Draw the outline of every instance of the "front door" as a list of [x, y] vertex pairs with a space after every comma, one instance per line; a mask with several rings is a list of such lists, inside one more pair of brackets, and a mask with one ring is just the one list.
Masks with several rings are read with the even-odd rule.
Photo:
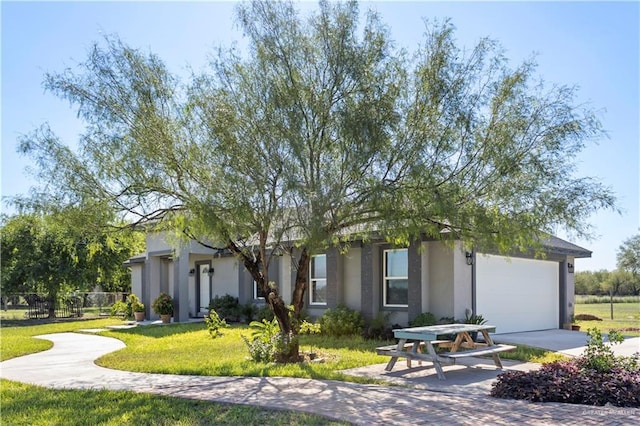
[[211, 298], [211, 276], [209, 275], [210, 263], [201, 263], [197, 264], [196, 287], [196, 293], [197, 311], [200, 315], [197, 316], [208, 315], [208, 309]]

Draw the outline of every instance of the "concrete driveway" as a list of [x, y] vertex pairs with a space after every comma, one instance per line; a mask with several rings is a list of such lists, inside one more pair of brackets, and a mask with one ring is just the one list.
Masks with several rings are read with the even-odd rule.
[[[554, 329], [549, 330], [526, 332], [498, 334], [492, 336], [493, 340], [498, 343], [525, 345], [550, 350], [572, 356], [579, 356], [584, 352], [588, 340], [586, 332]], [[623, 343], [611, 346], [614, 353], [618, 355], [630, 356], [637, 352], [640, 352], [640, 337], [631, 337], [626, 339]]]

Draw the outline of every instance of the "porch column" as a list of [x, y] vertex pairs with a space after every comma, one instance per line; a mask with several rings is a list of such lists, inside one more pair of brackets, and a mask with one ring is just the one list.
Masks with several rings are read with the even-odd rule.
[[420, 250], [421, 241], [414, 241], [408, 248], [408, 319], [410, 321], [422, 313], [422, 265]]
[[374, 248], [373, 244], [364, 244], [361, 250], [361, 312], [364, 317], [368, 319], [374, 318], [376, 311], [374, 304], [374, 264]]
[[173, 296], [174, 300], [174, 322], [183, 322], [189, 319], [189, 267], [189, 257], [188, 253], [184, 253], [184, 255], [178, 255], [174, 262], [174, 292]]
[[341, 258], [338, 248], [332, 247], [327, 250], [326, 255], [327, 293], [327, 308], [335, 308], [342, 300], [341, 293], [342, 288], [341, 271]]

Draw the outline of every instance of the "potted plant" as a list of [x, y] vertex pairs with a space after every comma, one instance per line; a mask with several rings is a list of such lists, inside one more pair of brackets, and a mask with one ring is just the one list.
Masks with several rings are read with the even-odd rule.
[[173, 301], [172, 297], [165, 293], [161, 293], [153, 302], [152, 307], [156, 314], [160, 315], [163, 323], [169, 323], [174, 310]]
[[577, 324], [577, 319], [576, 321], [575, 315], [571, 315], [571, 330], [574, 331], [580, 331], [580, 325]]
[[136, 295], [132, 293], [127, 297], [127, 302], [130, 306], [133, 313], [134, 318], [136, 322], [140, 322], [144, 320], [144, 316], [145, 306]]
[[133, 311], [133, 315], [136, 321], [137, 322], [144, 321], [144, 304], [140, 300], [135, 294], [129, 294], [129, 302], [131, 305], [131, 310]]

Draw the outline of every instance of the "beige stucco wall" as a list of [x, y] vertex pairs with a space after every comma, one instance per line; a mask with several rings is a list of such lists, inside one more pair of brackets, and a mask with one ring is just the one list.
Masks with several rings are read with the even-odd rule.
[[[143, 264], [135, 264], [130, 267], [131, 273], [131, 292], [138, 296], [138, 297], [142, 297], [142, 291], [143, 271], [144, 269]], [[143, 303], [148, 304], [148, 301], [142, 300]]]
[[[569, 321], [571, 317], [575, 312], [575, 272], [570, 274], [567, 270], [566, 275], [566, 289], [565, 298], [566, 304], [565, 309], [567, 318], [563, 321]], [[575, 258], [568, 256], [567, 259], [567, 263], [573, 264], [575, 269]]]
[[429, 245], [427, 242], [423, 242], [420, 247], [421, 265], [421, 300], [422, 312], [428, 312], [430, 304], [430, 278], [429, 255]]
[[454, 290], [454, 300], [453, 315], [455, 319], [461, 319], [465, 317], [465, 313], [467, 309], [472, 310], [472, 266], [466, 264], [466, 252], [460, 243], [456, 243], [453, 253], [453, 262]]
[[212, 292], [213, 293], [211, 297], [222, 296], [228, 294], [235, 297], [239, 297], [238, 267], [238, 263], [235, 257], [222, 257], [214, 259], [212, 265], [214, 269]]
[[146, 235], [146, 244], [147, 252], [151, 253], [159, 251], [168, 250], [172, 248], [167, 242], [163, 233], [151, 233]]
[[427, 242], [429, 254], [428, 259], [428, 275], [429, 287], [428, 296], [429, 300], [428, 311], [434, 314], [437, 320], [443, 317], [452, 316], [454, 312], [454, 275], [452, 249], [441, 242]]
[[351, 248], [347, 253], [343, 255], [342, 270], [342, 293], [337, 300], [341, 301], [352, 309], [361, 310], [361, 248], [357, 247], [358, 248]]

